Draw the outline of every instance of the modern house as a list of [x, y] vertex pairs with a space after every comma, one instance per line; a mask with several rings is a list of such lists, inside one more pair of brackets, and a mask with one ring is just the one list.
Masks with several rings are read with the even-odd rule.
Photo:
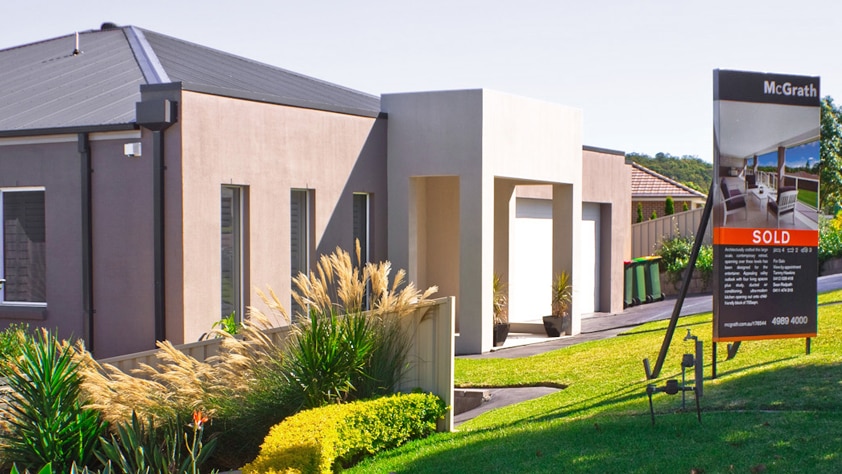
[[81, 337], [98, 358], [154, 348], [155, 341], [194, 342], [223, 315], [244, 315], [248, 306], [261, 304], [255, 290], [271, 287], [291, 307], [291, 279], [338, 246], [349, 250], [359, 238], [364, 261], [390, 260], [395, 268], [404, 268], [419, 287], [439, 285], [439, 295], [457, 296], [457, 353], [478, 353], [491, 349], [492, 274], [500, 273], [509, 284], [512, 321], [534, 321], [550, 311], [550, 280], [555, 271], [571, 271], [574, 286], [573, 331], [579, 332], [581, 313], [622, 311], [624, 261], [630, 253], [631, 170], [621, 153], [581, 145], [582, 116], [576, 109], [488, 90], [417, 92], [374, 96], [136, 27], [105, 24], [99, 29], [0, 50], [0, 212], [3, 221], [0, 328], [19, 321], [56, 329], [61, 337]]
[[648, 220], [654, 211], [659, 218], [665, 216], [665, 203], [668, 196], [673, 199], [675, 212], [680, 212], [686, 203], [688, 210], [704, 207], [707, 195], [632, 161], [632, 210], [631, 217], [636, 223], [638, 204], [641, 208], [644, 220]]

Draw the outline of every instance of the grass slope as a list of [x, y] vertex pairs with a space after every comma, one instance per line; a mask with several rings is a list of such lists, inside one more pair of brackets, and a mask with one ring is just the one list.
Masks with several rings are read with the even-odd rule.
[[668, 378], [680, 378], [680, 355], [694, 351], [692, 341], [683, 341], [688, 328], [705, 343], [705, 379], [701, 424], [697, 422], [692, 394], [687, 396], [687, 411], [681, 411], [681, 395], [654, 394], [656, 425], [651, 425], [642, 358], [656, 359], [668, 323], [664, 321], [640, 326], [621, 336], [520, 359], [456, 359], [456, 386], [491, 387], [562, 383], [567, 389], [538, 399], [494, 410], [462, 425], [457, 433], [442, 433], [383, 454], [348, 471], [356, 473], [371, 472], [546, 472], [697, 473], [742, 472], [842, 472], [842, 305], [842, 291], [819, 295], [819, 336], [813, 340], [811, 355], [805, 355], [804, 339], [785, 339], [744, 343], [734, 359], [726, 361], [726, 345], [718, 346], [718, 378], [711, 381], [711, 313], [682, 318], [671, 344], [658, 386]]

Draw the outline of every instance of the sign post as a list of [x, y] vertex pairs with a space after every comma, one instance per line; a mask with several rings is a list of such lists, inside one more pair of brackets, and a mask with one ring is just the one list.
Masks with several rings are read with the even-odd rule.
[[713, 296], [713, 343], [778, 338], [811, 338], [817, 335], [817, 261], [819, 200], [818, 164], [819, 160], [820, 112], [819, 77], [722, 70], [714, 70], [714, 150], [713, 211], [712, 216], [714, 251]]

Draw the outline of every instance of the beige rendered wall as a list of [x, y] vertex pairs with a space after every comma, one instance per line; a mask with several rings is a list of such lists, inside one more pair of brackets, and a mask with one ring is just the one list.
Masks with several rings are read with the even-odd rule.
[[[409, 280], [424, 288], [433, 285], [441, 285], [438, 297], [456, 296], [456, 324], [461, 332], [469, 313], [478, 315], [491, 310], [490, 303], [478, 300], [466, 304], [465, 291], [478, 291], [479, 274], [476, 262], [484, 244], [481, 231], [474, 228], [485, 221], [482, 206], [482, 90], [428, 93], [391, 94], [382, 96], [381, 107], [388, 115], [388, 138], [387, 142], [389, 201], [389, 258], [394, 267], [407, 269]], [[442, 178], [458, 182], [457, 199], [449, 204], [449, 212], [429, 211], [427, 177], [437, 182]], [[428, 230], [432, 225], [429, 220], [447, 221], [455, 212], [461, 223], [458, 228], [439, 227], [446, 233], [440, 236], [457, 246], [456, 261], [449, 259], [439, 249], [429, 250]], [[440, 277], [426, 270], [435, 267], [450, 273], [444, 282], [432, 280]], [[447, 289], [457, 289], [449, 282], [458, 280], [458, 294], [448, 294]], [[475, 336], [478, 344], [482, 337], [481, 329], [476, 329]], [[472, 274], [465, 274], [469, 266]]]
[[[238, 100], [184, 91], [179, 108], [179, 122], [182, 138], [182, 206], [179, 216], [169, 216], [182, 220], [182, 275], [180, 285], [183, 290], [182, 308], [184, 341], [191, 341], [207, 330], [220, 316], [220, 191], [223, 184], [245, 186], [248, 198], [248, 259], [246, 263], [251, 284], [247, 303], [264, 308], [254, 290], [273, 288], [288, 308], [290, 299], [290, 192], [293, 188], [314, 190], [314, 223], [316, 248], [311, 258], [332, 252], [337, 245], [352, 252], [352, 193], [357, 192], [373, 193], [372, 214], [371, 261], [384, 260], [386, 252], [385, 124], [378, 119]], [[168, 306], [168, 316], [179, 311]]]
[[601, 294], [601, 306], [612, 313], [617, 313], [623, 311], [624, 277], [624, 261], [631, 258], [631, 167], [625, 164], [625, 155], [584, 149], [582, 163], [582, 201], [601, 204], [601, 246], [602, 278], [600, 284], [602, 288], [610, 287], [610, 292]]
[[437, 295], [459, 295], [459, 236], [460, 222], [459, 207], [452, 204], [459, 201], [459, 177], [446, 176], [448, 177], [436, 177], [418, 178], [414, 180], [419, 190], [418, 226], [419, 252], [428, 258], [418, 262], [418, 280], [435, 283], [425, 284], [424, 289], [434, 284], [439, 288]]
[[[495, 258], [503, 258], [499, 249], [495, 252], [495, 236], [498, 228], [495, 222], [495, 208], [505, 210], [509, 202], [495, 206], [495, 199], [509, 199], [511, 192], [496, 192], [496, 186], [511, 187], [513, 182], [564, 183], [568, 185], [558, 192], [557, 211], [565, 223], [557, 227], [560, 243], [553, 264], [576, 270], [576, 242], [567, 235], [576, 232], [581, 211], [580, 201], [581, 191], [581, 114], [578, 110], [486, 90], [466, 90], [383, 95], [382, 107], [389, 117], [388, 143], [389, 221], [389, 254], [392, 261], [407, 267], [411, 278], [419, 277], [418, 268], [440, 265], [446, 268], [451, 263], [420, 252], [416, 235], [418, 228], [418, 189], [410, 185], [415, 178], [427, 176], [457, 176], [459, 180], [459, 200], [452, 205], [458, 206], [460, 218], [459, 232], [451, 235], [459, 244], [457, 312], [459, 331], [457, 353], [476, 353], [490, 350], [492, 325], [491, 310], [492, 280]], [[437, 284], [433, 281], [419, 281], [421, 285]]]

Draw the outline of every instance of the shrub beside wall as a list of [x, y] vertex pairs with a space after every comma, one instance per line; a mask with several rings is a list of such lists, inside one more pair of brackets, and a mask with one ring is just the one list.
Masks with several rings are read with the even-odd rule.
[[[662, 285], [662, 292], [668, 295], [677, 294], [681, 287], [685, 273], [687, 269], [695, 238], [677, 236], [663, 241], [655, 254], [662, 257], [660, 266]], [[691, 293], [698, 293], [710, 291], [713, 269], [713, 249], [711, 245], [702, 245], [697, 258], [689, 291]]]
[[820, 217], [819, 224], [819, 231], [820, 235], [818, 253], [820, 274], [838, 273], [838, 265], [834, 261], [842, 256], [842, 212], [832, 219]]
[[242, 469], [243, 474], [295, 472], [310, 473], [332, 473], [335, 468], [348, 467], [365, 456], [399, 446], [410, 440], [425, 437], [436, 431], [436, 421], [443, 417], [447, 409], [439, 397], [431, 394], [397, 394], [392, 396], [372, 400], [330, 405], [300, 412], [286, 419], [271, 429], [262, 446], [258, 457]]

